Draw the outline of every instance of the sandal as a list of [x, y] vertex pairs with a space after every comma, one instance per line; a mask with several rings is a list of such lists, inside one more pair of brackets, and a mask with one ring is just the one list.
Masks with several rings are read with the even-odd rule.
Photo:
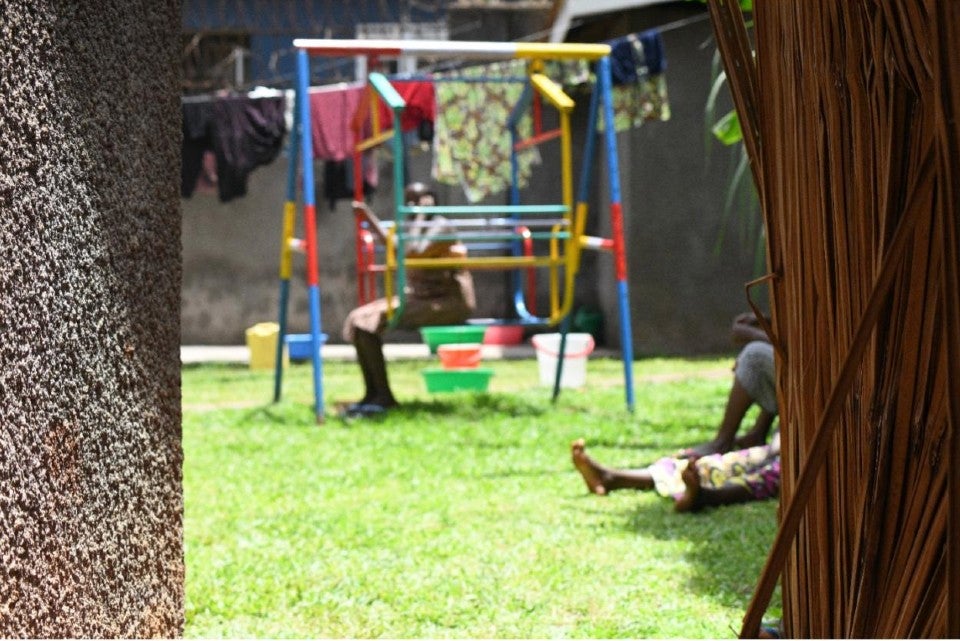
[[354, 419], [367, 418], [384, 415], [389, 409], [379, 404], [371, 403], [353, 403], [345, 408], [341, 413], [341, 417], [347, 419]]

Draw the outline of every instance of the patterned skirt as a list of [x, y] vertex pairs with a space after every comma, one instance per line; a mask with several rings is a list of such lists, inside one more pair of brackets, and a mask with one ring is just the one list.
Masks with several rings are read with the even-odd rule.
[[[693, 463], [699, 475], [701, 487], [714, 488], [737, 486], [746, 488], [756, 500], [761, 500], [775, 496], [779, 493], [780, 479], [780, 462], [779, 439], [775, 437], [773, 443], [720, 454], [713, 454], [701, 457]], [[647, 468], [654, 480], [657, 493], [665, 497], [676, 497], [682, 495], [685, 489], [681, 474], [690, 462], [685, 458], [664, 457], [655, 462]]]

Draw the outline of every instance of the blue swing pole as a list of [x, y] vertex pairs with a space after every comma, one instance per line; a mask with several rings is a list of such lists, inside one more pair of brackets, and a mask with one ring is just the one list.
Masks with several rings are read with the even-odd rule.
[[[519, 172], [519, 164], [517, 150], [517, 144], [519, 140], [518, 123], [521, 115], [529, 105], [532, 95], [532, 90], [528, 81], [524, 86], [521, 94], [508, 119], [508, 129], [510, 136], [510, 151], [511, 179], [509, 195], [509, 205], [515, 206], [520, 204]], [[513, 286], [514, 307], [519, 318], [524, 319], [530, 317], [523, 298], [522, 278], [520, 270], [515, 270], [511, 275]], [[519, 239], [511, 242], [513, 256], [519, 256], [523, 252]], [[513, 218], [519, 220], [518, 216], [514, 213]]]
[[321, 316], [317, 252], [316, 213], [309, 94], [309, 60], [307, 50], [299, 49], [297, 63], [298, 73], [297, 94], [301, 128], [300, 132], [304, 210], [305, 246], [307, 257], [307, 280], [310, 315], [311, 353], [313, 369], [314, 405], [317, 423], [324, 423], [324, 409], [322, 376], [321, 331]]
[[605, 56], [598, 60], [598, 77], [603, 97], [604, 132], [605, 138], [609, 180], [611, 229], [613, 241], [620, 316], [620, 333], [627, 407], [630, 412], [634, 412], [633, 361], [633, 350], [628, 287], [623, 218], [617, 149], [612, 99], [610, 62], [609, 57]]
[[566, 349], [567, 336], [569, 332], [570, 320], [570, 316], [566, 315], [560, 324], [560, 337], [556, 361], [554, 387], [551, 401], [555, 403], [559, 395], [565, 357]]
[[[284, 205], [280, 260], [279, 305], [278, 322], [279, 330], [275, 363], [274, 402], [279, 402], [282, 393], [283, 359], [289, 301], [289, 292], [292, 269], [292, 250], [291, 243], [293, 239], [296, 214], [296, 183], [298, 152], [298, 142], [300, 118], [298, 109], [294, 108], [294, 118], [293, 127], [288, 140], [288, 153], [289, 163], [287, 175], [286, 200]], [[295, 95], [295, 106], [299, 100], [299, 91]]]

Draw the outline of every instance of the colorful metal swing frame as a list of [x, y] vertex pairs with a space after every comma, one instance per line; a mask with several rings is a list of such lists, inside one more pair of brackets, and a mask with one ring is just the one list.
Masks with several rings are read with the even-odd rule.
[[[486, 61], [527, 59], [527, 85], [508, 122], [513, 144], [510, 205], [407, 206], [403, 199], [404, 178], [402, 133], [399, 126], [384, 131], [380, 126], [377, 101], [382, 101], [393, 112], [393, 122], [398, 124], [406, 103], [383, 73], [368, 74], [368, 100], [354, 121], [355, 139], [354, 170], [356, 199], [362, 200], [361, 153], [389, 141], [393, 151], [394, 221], [388, 222], [383, 264], [375, 264], [371, 234], [356, 215], [358, 298], [362, 303], [376, 296], [375, 274], [382, 274], [385, 297], [398, 296], [398, 305], [387, 312], [392, 325], [404, 314], [407, 269], [455, 269], [512, 271], [514, 275], [514, 305], [518, 319], [486, 321], [551, 326], [561, 324], [561, 341], [554, 393], [557, 397], [581, 249], [605, 249], [614, 255], [620, 318], [620, 331], [627, 408], [634, 410], [632, 364], [633, 354], [616, 136], [613, 126], [604, 127], [610, 203], [611, 239], [603, 239], [584, 235], [598, 118], [613, 123], [609, 45], [395, 40], [325, 40], [297, 39], [298, 71], [294, 125], [290, 140], [290, 154], [280, 262], [280, 330], [276, 358], [274, 401], [280, 400], [283, 356], [293, 252], [298, 247], [305, 249], [316, 420], [324, 422], [320, 293], [309, 95], [310, 61], [311, 56], [365, 56], [376, 59], [389, 56], [411, 55], [423, 58], [465, 58]], [[574, 194], [570, 116], [575, 102], [543, 72], [545, 61], [574, 59], [594, 61], [597, 83], [589, 104], [588, 128], [579, 183]], [[456, 230], [448, 237], [471, 247], [471, 243], [496, 241], [509, 248], [508, 254], [496, 256], [472, 255], [461, 258], [409, 258], [405, 257], [406, 222], [410, 214], [442, 214]], [[517, 151], [557, 138], [561, 141], [561, 204], [520, 205]], [[550, 314], [538, 317], [533, 310], [534, 269], [549, 270]], [[558, 110], [559, 128], [544, 133], [541, 126], [541, 99]], [[294, 239], [299, 169], [301, 176], [305, 240]], [[533, 105], [534, 135], [520, 140], [517, 126], [521, 117]], [[373, 132], [364, 140], [359, 134], [368, 110]], [[534, 241], [545, 241], [549, 251], [540, 257], [533, 253]]]

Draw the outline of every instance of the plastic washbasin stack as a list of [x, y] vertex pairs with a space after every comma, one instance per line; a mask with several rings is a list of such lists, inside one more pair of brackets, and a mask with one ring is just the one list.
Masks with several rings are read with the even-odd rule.
[[463, 325], [455, 326], [434, 326], [421, 328], [420, 332], [423, 339], [430, 349], [431, 354], [436, 354], [440, 345], [471, 343], [482, 343], [486, 330], [483, 326]]
[[421, 333], [431, 352], [439, 356], [441, 366], [427, 368], [422, 372], [428, 392], [479, 391], [486, 391], [493, 373], [492, 369], [479, 366], [482, 358], [481, 343], [486, 329], [481, 326], [438, 326], [421, 328]]

